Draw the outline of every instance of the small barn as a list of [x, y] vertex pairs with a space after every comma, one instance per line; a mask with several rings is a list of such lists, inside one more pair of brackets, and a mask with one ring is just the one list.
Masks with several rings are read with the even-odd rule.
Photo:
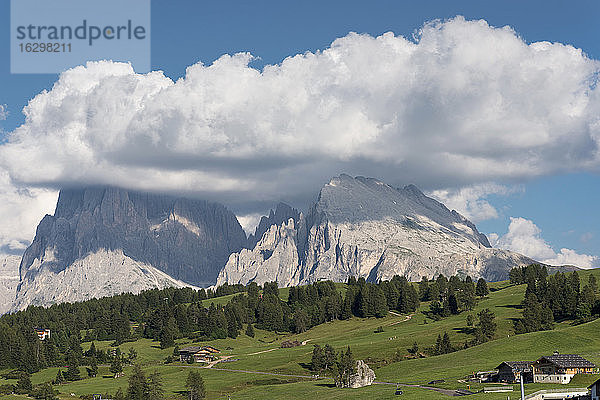
[[553, 383], [568, 384], [574, 375], [579, 374], [591, 374], [595, 372], [596, 366], [592, 363], [579, 355], [571, 354], [560, 354], [556, 352], [551, 356], [546, 356], [542, 357], [533, 363], [534, 383]]
[[523, 379], [523, 383], [529, 383], [533, 382], [533, 376], [532, 361], [504, 361], [497, 367], [498, 373], [497, 378], [498, 382], [513, 383], [517, 383], [522, 375]]

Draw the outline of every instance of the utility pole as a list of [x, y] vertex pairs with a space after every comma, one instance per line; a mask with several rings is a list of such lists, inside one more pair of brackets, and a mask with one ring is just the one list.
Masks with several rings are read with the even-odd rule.
[[525, 396], [524, 385], [523, 373], [520, 373], [519, 376], [520, 385], [521, 393], [521, 400], [525, 400]]

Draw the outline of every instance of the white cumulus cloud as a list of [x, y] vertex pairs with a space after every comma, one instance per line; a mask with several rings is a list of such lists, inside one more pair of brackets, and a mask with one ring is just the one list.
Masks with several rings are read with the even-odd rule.
[[583, 268], [592, 268], [596, 266], [598, 259], [596, 256], [577, 253], [575, 250], [563, 248], [557, 254], [553, 249], [542, 237], [542, 231], [533, 221], [520, 217], [515, 218], [511, 217], [507, 233], [500, 237], [496, 234], [488, 235], [491, 243], [494, 247], [510, 250], [523, 254], [541, 262], [551, 265], [574, 265]]
[[[247, 53], [224, 55], [209, 65], [199, 63], [188, 67], [185, 76], [174, 81], [159, 71], [137, 75], [128, 63], [94, 62], [63, 72], [52, 88], [35, 96], [24, 109], [25, 123], [8, 134], [8, 142], [0, 146], [0, 171], [6, 171], [13, 186], [8, 191], [14, 210], [3, 204], [1, 213], [21, 215], [29, 201], [38, 216], [44, 202], [56, 192], [51, 189], [32, 189], [24, 196], [16, 188], [59, 188], [65, 185], [108, 184], [143, 190], [153, 190], [200, 196], [228, 204], [240, 215], [249, 215], [265, 210], [283, 196], [295, 205], [305, 205], [328, 178], [341, 172], [378, 177], [393, 185], [414, 183], [448, 201], [452, 207], [479, 221], [498, 215], [485, 197], [501, 188], [539, 176], [583, 170], [600, 171], [600, 61], [588, 58], [584, 51], [567, 44], [543, 42], [527, 43], [509, 27], [494, 28], [483, 20], [469, 21], [461, 17], [425, 24], [413, 39], [386, 33], [378, 37], [350, 32], [321, 51], [301, 53], [259, 70], [248, 66], [254, 56]], [[31, 240], [33, 226], [26, 217], [2, 237], [19, 240]]]
[[487, 197], [494, 194], [499, 195], [509, 195], [521, 190], [521, 187], [510, 187], [493, 183], [487, 183], [483, 184], [479, 184], [453, 189], [440, 189], [430, 192], [429, 195], [441, 202], [449, 208], [457, 211], [470, 220], [476, 223], [484, 220], [493, 219], [498, 217], [498, 210], [487, 201]]
[[0, 104], [0, 121], [1, 121], [5, 120], [8, 116], [8, 111], [6, 105], [4, 105]]
[[0, 171], [0, 256], [8, 254], [21, 254], [26, 247], [30, 243], [34, 236], [37, 225], [44, 215], [53, 213], [58, 195], [57, 191], [46, 189], [30, 188], [15, 186], [10, 180], [6, 171]]
[[[484, 21], [467, 21], [459, 17], [447, 21], [427, 23], [412, 40], [389, 33], [376, 37], [353, 33], [338, 39], [322, 51], [299, 54], [259, 70], [250, 67], [251, 54], [224, 55], [209, 66], [199, 63], [188, 67], [185, 77], [173, 82], [161, 72], [137, 75], [127, 63], [95, 62], [64, 72], [51, 90], [38, 94], [25, 109], [26, 122], [10, 134], [8, 143], [0, 148], [0, 162], [16, 182], [53, 187], [75, 183], [113, 184], [140, 189], [192, 192], [231, 203], [260, 203], [280, 197], [295, 198], [313, 192], [332, 176], [342, 172], [380, 177], [391, 184], [415, 183], [427, 190], [524, 179], [561, 171], [598, 170], [600, 163], [600, 90], [597, 84], [600, 63], [587, 57], [582, 50], [560, 43], [539, 42], [528, 44], [509, 27], [493, 28]], [[482, 203], [470, 206], [476, 219], [493, 216], [495, 210]]]

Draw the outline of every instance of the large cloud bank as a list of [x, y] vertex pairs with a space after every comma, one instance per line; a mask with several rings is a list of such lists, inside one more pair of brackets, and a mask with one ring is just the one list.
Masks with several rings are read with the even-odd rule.
[[389, 181], [416, 182], [431, 189], [493, 181], [515, 180], [562, 171], [599, 168], [600, 162], [600, 90], [597, 86], [600, 64], [572, 46], [545, 42], [527, 44], [509, 28], [492, 28], [484, 21], [469, 21], [459, 18], [425, 25], [414, 41], [388, 33], [378, 37], [354, 34], [335, 40], [327, 50], [288, 57], [279, 65], [267, 65], [261, 70], [250, 68], [251, 54], [225, 55], [208, 67], [199, 63], [188, 68], [185, 77], [174, 82], [160, 72], [137, 75], [129, 65], [109, 62], [93, 63], [64, 72], [52, 90], [38, 94], [25, 109], [26, 123], [11, 133], [8, 145], [0, 147], [0, 161], [16, 181], [37, 185], [61, 185], [69, 183], [104, 183], [158, 190], [187, 190], [205, 194], [234, 193], [245, 201], [299, 194], [319, 186], [324, 179], [343, 170], [381, 177]]
[[580, 49], [559, 43], [527, 43], [508, 27], [494, 29], [484, 21], [467, 21], [460, 17], [448, 21], [428, 23], [411, 39], [388, 33], [378, 37], [352, 33], [333, 42], [330, 47], [319, 52], [299, 54], [259, 70], [251, 67], [252, 54], [224, 55], [209, 66], [199, 63], [188, 68], [184, 77], [174, 82], [162, 73], [136, 74], [128, 64], [109, 62], [95, 62], [64, 72], [51, 90], [40, 93], [25, 107], [26, 122], [8, 135], [8, 142], [0, 147], [0, 164], [14, 186], [56, 188], [68, 185], [108, 184], [147, 190], [185, 192], [226, 202], [241, 214], [253, 216], [275, 200], [304, 201], [332, 176], [344, 172], [378, 177], [392, 184], [414, 183], [451, 202], [458, 209], [479, 220], [496, 217], [496, 212], [484, 197], [490, 193], [503, 193], [511, 185], [537, 176], [580, 170], [597, 171], [600, 166], [600, 90], [598, 86], [600, 62], [587, 57]]
[[523, 218], [512, 218], [507, 233], [500, 237], [490, 235], [492, 245], [524, 254], [544, 263], [552, 265], [573, 265], [584, 268], [592, 268], [597, 266], [598, 258], [595, 256], [580, 254], [571, 249], [563, 248], [557, 253], [553, 249], [542, 237], [542, 230], [530, 220]]

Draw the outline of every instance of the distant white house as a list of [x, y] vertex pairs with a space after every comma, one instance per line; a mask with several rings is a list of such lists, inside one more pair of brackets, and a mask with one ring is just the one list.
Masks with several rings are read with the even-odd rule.
[[44, 340], [49, 339], [50, 337], [51, 332], [50, 329], [38, 328], [34, 328], [34, 330], [38, 336], [39, 339], [43, 341]]

